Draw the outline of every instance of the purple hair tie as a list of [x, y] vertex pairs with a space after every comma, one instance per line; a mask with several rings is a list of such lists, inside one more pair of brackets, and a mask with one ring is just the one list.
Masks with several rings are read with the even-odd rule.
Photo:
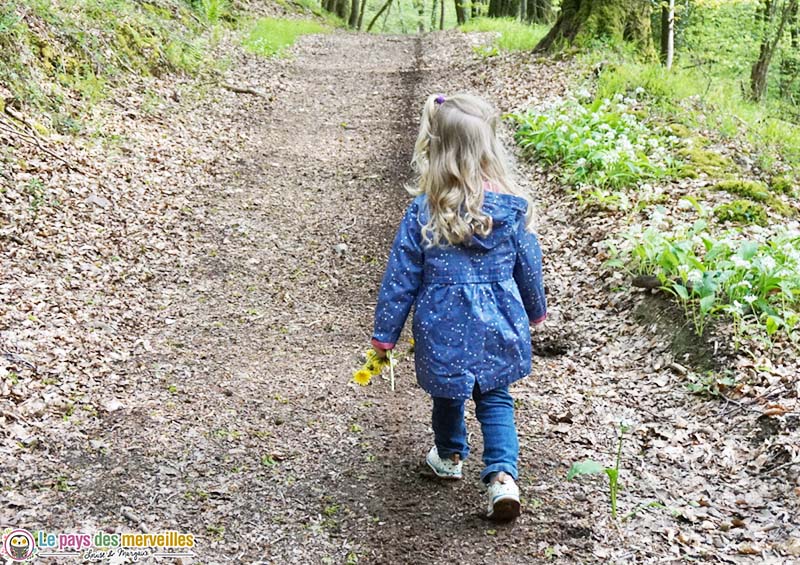
[[440, 95], [435, 98], [435, 103], [439, 105], [443, 104], [444, 103], [446, 99], [443, 95]]

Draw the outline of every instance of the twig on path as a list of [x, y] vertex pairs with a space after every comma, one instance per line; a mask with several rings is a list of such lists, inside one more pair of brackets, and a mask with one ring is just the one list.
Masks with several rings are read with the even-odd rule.
[[231, 91], [237, 93], [249, 94], [257, 96], [270, 101], [270, 97], [263, 90], [253, 87], [245, 85], [243, 86], [234, 85], [229, 83], [220, 83], [221, 87]]
[[14, 123], [9, 120], [0, 114], [0, 129], [7, 132], [21, 140], [31, 145], [35, 145], [38, 149], [61, 162], [70, 170], [82, 172], [81, 169], [63, 157], [43, 145], [40, 138], [33, 127], [20, 115], [6, 107], [6, 113], [13, 118], [19, 121], [32, 130], [33, 134], [31, 134], [23, 131], [16, 127]]
[[790, 461], [780, 465], [768, 471], [770, 474], [783, 469], [788, 468], [795, 465], [800, 465], [800, 460], [793, 460], [795, 461]]
[[147, 524], [140, 518], [134, 514], [130, 508], [122, 508], [122, 516], [129, 520], [145, 531], [149, 530]]

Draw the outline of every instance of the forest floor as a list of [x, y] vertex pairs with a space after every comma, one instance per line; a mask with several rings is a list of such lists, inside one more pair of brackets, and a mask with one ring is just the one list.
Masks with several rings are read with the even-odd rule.
[[[409, 162], [422, 102], [429, 93], [469, 90], [485, 93], [504, 111], [560, 95], [574, 70], [569, 64], [521, 55], [481, 59], [470, 48], [485, 37], [453, 32], [415, 37], [339, 33], [301, 38], [288, 59], [262, 59], [236, 52], [227, 82], [263, 88], [265, 97], [219, 90], [195, 94], [191, 81], [167, 88], [160, 108], [146, 113], [132, 91], [110, 130], [122, 139], [115, 151], [86, 144], [70, 155], [99, 178], [28, 160], [50, 184], [65, 186], [59, 206], [45, 207], [24, 232], [5, 233], [1, 293], [4, 304], [3, 353], [1, 523], [52, 531], [188, 531], [196, 534], [195, 558], [175, 558], [181, 563], [527, 563], [663, 562], [784, 563], [800, 560], [800, 489], [795, 467], [768, 463], [785, 452], [779, 423], [757, 417], [749, 404], [709, 400], [687, 392], [683, 368], [708, 350], [731, 368], [746, 364], [712, 339], [698, 344], [681, 329], [680, 312], [638, 290], [610, 294], [595, 244], [605, 236], [613, 219], [581, 215], [560, 187], [542, 171], [520, 164], [536, 195], [550, 306], [548, 325], [534, 336], [533, 375], [515, 385], [524, 513], [513, 525], [496, 525], [484, 520], [484, 492], [478, 485], [480, 437], [472, 412], [468, 417], [473, 446], [464, 481], [442, 485], [421, 473], [421, 462], [431, 443], [429, 398], [415, 385], [412, 362], [401, 361], [394, 394], [382, 379], [363, 389], [349, 380], [369, 340], [376, 293], [394, 231], [409, 198], [402, 185], [411, 180]], [[599, 479], [564, 480], [570, 464], [587, 456], [612, 465], [621, 418], [634, 425], [622, 447], [620, 514], [637, 513], [623, 522], [609, 518], [607, 483]], [[676, 334], [695, 345], [675, 358]]]

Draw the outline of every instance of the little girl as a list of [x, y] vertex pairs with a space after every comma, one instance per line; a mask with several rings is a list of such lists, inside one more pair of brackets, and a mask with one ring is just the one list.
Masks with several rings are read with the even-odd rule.
[[509, 384], [526, 376], [531, 370], [531, 344], [529, 322], [540, 324], [547, 316], [541, 269], [541, 253], [536, 236], [530, 231], [532, 216], [530, 201], [513, 183], [496, 131], [499, 116], [488, 103], [474, 96], [463, 94], [448, 97], [433, 95], [425, 102], [413, 163], [420, 176], [416, 196], [404, 215], [391, 251], [379, 294], [372, 344], [381, 357], [396, 344], [410, 310], [415, 305], [413, 324], [416, 372], [419, 385], [433, 397], [432, 424], [435, 442], [425, 461], [439, 478], [462, 479], [462, 462], [469, 453], [464, 415], [465, 400], [472, 397], [484, 440], [482, 481], [488, 486], [489, 504], [488, 517], [500, 521], [512, 520], [520, 514], [517, 464], [519, 445], [514, 420], [514, 402], [508, 390]]

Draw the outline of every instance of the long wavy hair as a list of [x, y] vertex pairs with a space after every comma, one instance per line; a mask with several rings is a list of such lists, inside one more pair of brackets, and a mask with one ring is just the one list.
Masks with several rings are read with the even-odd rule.
[[422, 230], [424, 244], [428, 247], [468, 243], [474, 235], [486, 236], [492, 231], [492, 218], [483, 212], [484, 183], [491, 185], [496, 191], [523, 197], [528, 203], [526, 226], [531, 229], [533, 221], [531, 198], [519, 188], [513, 179], [509, 162], [501, 143], [497, 138], [498, 113], [490, 104], [478, 97], [468, 94], [448, 96], [433, 94], [427, 99], [422, 112], [419, 134], [416, 141], [412, 164], [418, 174], [418, 184], [409, 188], [410, 193], [427, 195], [429, 218]]

